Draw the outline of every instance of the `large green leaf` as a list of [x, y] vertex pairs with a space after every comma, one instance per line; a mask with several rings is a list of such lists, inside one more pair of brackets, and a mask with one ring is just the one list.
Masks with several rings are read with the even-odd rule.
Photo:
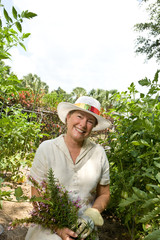
[[146, 79], [139, 80], [138, 83], [142, 86], [149, 86], [151, 81], [149, 79], [145, 78]]
[[29, 19], [37, 16], [38, 15], [32, 12], [30, 12], [27, 10], [25, 11], [23, 11], [21, 15], [22, 18], [26, 18]]
[[151, 199], [147, 199], [144, 204], [141, 205], [141, 208], [146, 208], [150, 207], [150, 206], [155, 204], [160, 203], [160, 198], [153, 198]]
[[22, 35], [22, 39], [27, 38], [32, 34], [28, 33], [25, 33]]
[[147, 193], [135, 187], [132, 187], [132, 188], [134, 192], [137, 196], [138, 197], [141, 199], [147, 199], [148, 197]]
[[146, 223], [152, 220], [152, 222], [154, 218], [158, 218], [157, 217], [160, 213], [160, 207], [157, 207], [157, 208], [150, 212], [144, 216], [138, 221], [141, 223]]
[[146, 236], [146, 237], [142, 239], [145, 240], [160, 240], [160, 230], [156, 230]]
[[22, 25], [18, 22], [15, 23], [15, 24], [17, 28], [21, 33], [22, 31]]
[[12, 20], [9, 16], [8, 13], [4, 7], [3, 11], [5, 18], [7, 22], [12, 22]]
[[129, 198], [125, 199], [122, 199], [122, 200], [119, 205], [119, 207], [123, 207], [121, 208], [126, 207], [128, 206], [134, 202], [135, 202], [135, 199], [133, 198]]
[[13, 5], [12, 9], [12, 13], [14, 18], [17, 19], [17, 11], [14, 7]]
[[14, 194], [17, 200], [19, 200], [23, 194], [23, 191], [21, 187], [17, 187], [15, 190], [15, 194]]

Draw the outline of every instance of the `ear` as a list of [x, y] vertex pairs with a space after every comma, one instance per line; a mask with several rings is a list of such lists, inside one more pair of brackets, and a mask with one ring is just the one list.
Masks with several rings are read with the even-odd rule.
[[67, 125], [67, 122], [71, 115], [69, 112], [66, 117], [66, 120], [65, 121]]

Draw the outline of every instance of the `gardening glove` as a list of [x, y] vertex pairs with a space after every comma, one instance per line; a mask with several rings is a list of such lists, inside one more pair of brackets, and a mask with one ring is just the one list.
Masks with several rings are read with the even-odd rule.
[[101, 215], [97, 209], [93, 208], [88, 208], [84, 213], [78, 220], [78, 230], [77, 228], [76, 232], [79, 236], [79, 233], [81, 238], [86, 238], [93, 230], [95, 225], [96, 226], [102, 226], [104, 222], [104, 221]]

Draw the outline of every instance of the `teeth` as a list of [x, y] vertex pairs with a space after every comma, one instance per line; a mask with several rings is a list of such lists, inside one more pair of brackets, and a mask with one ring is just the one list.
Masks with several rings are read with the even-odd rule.
[[81, 133], [83, 133], [85, 132], [80, 129], [77, 128], [75, 129]]

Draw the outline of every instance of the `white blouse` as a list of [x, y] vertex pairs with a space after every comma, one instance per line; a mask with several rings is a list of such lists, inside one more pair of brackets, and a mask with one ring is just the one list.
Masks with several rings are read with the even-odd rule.
[[[85, 141], [79, 155], [76, 160], [74, 164], [64, 140], [64, 134], [55, 139], [42, 142], [36, 152], [32, 167], [31, 168], [30, 173], [40, 184], [47, 176], [48, 171], [51, 167], [55, 177], [59, 180], [60, 184], [64, 186], [70, 193], [70, 198], [75, 201], [80, 198], [80, 203], [81, 207], [79, 211], [80, 216], [87, 208], [92, 206], [96, 196], [96, 188], [98, 183], [102, 185], [107, 185], [110, 183], [109, 172], [109, 163], [105, 152], [103, 147], [90, 141], [89, 139], [85, 140]], [[26, 240], [51, 240], [60, 240], [61, 238], [55, 234], [52, 234], [47, 230], [42, 229], [40, 226], [35, 226], [30, 228], [26, 236]]]

